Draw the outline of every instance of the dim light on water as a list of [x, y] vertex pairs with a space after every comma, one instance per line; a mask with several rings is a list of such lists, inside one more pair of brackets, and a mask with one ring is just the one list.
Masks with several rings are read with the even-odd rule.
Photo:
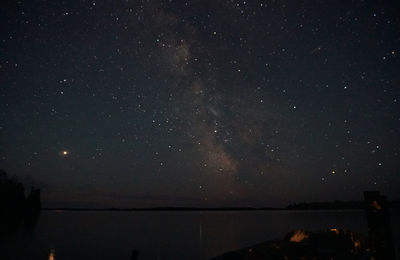
[[55, 260], [55, 250], [53, 249], [51, 249], [50, 252], [48, 259], [49, 260]]

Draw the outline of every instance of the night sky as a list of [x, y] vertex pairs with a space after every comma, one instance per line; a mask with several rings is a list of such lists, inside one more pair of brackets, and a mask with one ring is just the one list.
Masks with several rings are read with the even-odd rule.
[[250, 206], [285, 206], [289, 203], [305, 201], [360, 200], [364, 190], [379, 190], [392, 199], [400, 198], [400, 10], [397, 1], [245, 1], [227, 0], [161, 1], [151, 0], [99, 1], [9, 1], [0, 6], [0, 168], [22, 180], [26, 186], [41, 186], [43, 206], [48, 207]]

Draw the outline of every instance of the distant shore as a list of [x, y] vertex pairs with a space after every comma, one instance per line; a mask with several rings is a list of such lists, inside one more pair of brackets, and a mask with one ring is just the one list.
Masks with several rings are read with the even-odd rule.
[[[289, 211], [317, 210], [364, 210], [365, 206], [364, 201], [336, 201], [334, 202], [322, 202], [300, 203], [296, 203], [289, 205], [285, 207], [167, 207], [135, 208], [95, 208], [61, 207], [53, 207], [55, 208], [45, 207], [40, 210], [49, 211], [280, 211], [284, 210]], [[393, 209], [400, 209], [400, 200], [396, 200], [389, 203], [389, 207]]]
[[152, 208], [43, 208], [40, 210], [49, 211], [58, 211], [56, 210], [63, 211], [266, 211], [287, 210], [284, 208], [266, 208], [238, 207], [210, 208], [183, 207], [156, 207]]

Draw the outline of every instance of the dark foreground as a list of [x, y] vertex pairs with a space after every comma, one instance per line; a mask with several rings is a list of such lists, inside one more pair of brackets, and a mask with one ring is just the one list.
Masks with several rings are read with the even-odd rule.
[[368, 230], [368, 234], [366, 238], [361, 235], [353, 232], [332, 228], [326, 232], [313, 233], [300, 230], [289, 234], [282, 241], [272, 241], [250, 247], [240, 250], [227, 253], [219, 257], [214, 258], [214, 260], [230, 259], [244, 259], [248, 260], [255, 259], [354, 259], [383, 260], [396, 260], [395, 246], [393, 240], [392, 227], [390, 219], [390, 214], [386, 197], [381, 195], [378, 191], [364, 191], [366, 215]]
[[367, 243], [366, 237], [360, 234], [345, 230], [331, 229], [325, 232], [314, 233], [299, 230], [299, 231], [289, 233], [283, 240], [276, 240], [270, 241], [235, 251], [226, 253], [217, 257], [211, 259], [216, 260], [244, 260], [269, 259], [273, 260], [278, 259], [340, 259], [346, 260], [349, 259], [371, 259], [370, 250], [366, 247]]

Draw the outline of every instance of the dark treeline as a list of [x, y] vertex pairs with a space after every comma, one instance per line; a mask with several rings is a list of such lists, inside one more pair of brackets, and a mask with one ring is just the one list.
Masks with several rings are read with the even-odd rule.
[[24, 223], [26, 227], [34, 223], [37, 218], [41, 208], [40, 189], [32, 187], [29, 193], [26, 193], [24, 185], [15, 178], [8, 177], [6, 172], [0, 169], [0, 226], [3, 231], [11, 231], [19, 226], [19, 224]]
[[288, 209], [297, 209], [301, 210], [316, 209], [365, 209], [365, 202], [363, 201], [335, 201], [333, 202], [308, 202], [294, 203], [285, 207]]
[[[335, 201], [333, 202], [308, 202], [294, 203], [287, 206], [286, 209], [291, 210], [335, 210], [356, 209], [365, 209], [366, 207], [365, 201]], [[392, 208], [400, 208], [400, 201], [396, 200], [397, 201], [393, 201], [389, 202], [389, 207]]]
[[[63, 207], [46, 208], [42, 208], [42, 210], [54, 210], [77, 211], [257, 211], [290, 210], [340, 210], [353, 209], [364, 210], [366, 206], [364, 201], [336, 201], [332, 202], [306, 202], [294, 203], [287, 206], [283, 208], [263, 207], [157, 207], [135, 208], [85, 208]], [[400, 208], [400, 200], [388, 202], [388, 206], [391, 208]]]
[[42, 210], [55, 210], [78, 211], [250, 211], [271, 210], [283, 210], [283, 208], [266, 208], [244, 207], [158, 207], [136, 208], [72, 208], [59, 207], [55, 208], [42, 208]]

